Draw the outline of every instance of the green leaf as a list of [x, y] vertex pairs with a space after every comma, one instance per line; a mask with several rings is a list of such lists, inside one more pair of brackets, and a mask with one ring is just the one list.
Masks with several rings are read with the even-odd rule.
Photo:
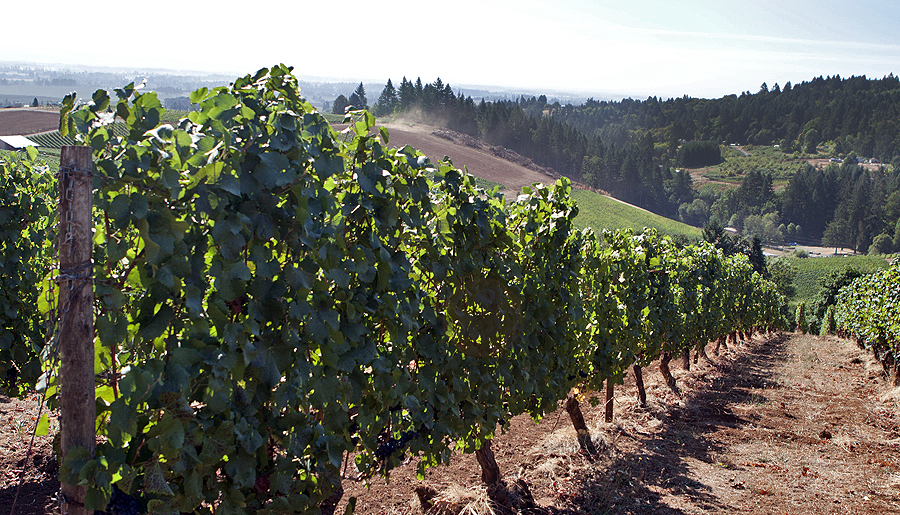
[[324, 180], [344, 170], [344, 161], [340, 156], [332, 154], [327, 154], [317, 158], [314, 162], [314, 168], [320, 179]]
[[159, 462], [155, 462], [145, 471], [144, 482], [144, 491], [151, 494], [170, 496], [174, 496], [175, 495], [171, 488], [168, 484], [161, 468]]
[[259, 156], [261, 162], [256, 166], [255, 171], [258, 176], [260, 183], [270, 188], [288, 185], [296, 179], [296, 173], [290, 167], [290, 162], [286, 156], [279, 153], [268, 152]]
[[60, 111], [60, 119], [58, 129], [61, 136], [64, 137], [68, 136], [71, 129], [71, 125], [70, 114], [74, 108], [74, 102], [77, 97], [77, 93], [73, 91], [73, 92], [65, 96], [62, 101], [62, 105]]
[[40, 419], [36, 425], [35, 432], [35, 436], [46, 436], [49, 431], [49, 418], [47, 413], [43, 413]]
[[209, 91], [207, 87], [202, 87], [190, 93], [189, 99], [192, 104], [198, 104], [207, 98]]
[[151, 318], [148, 323], [141, 328], [141, 337], [147, 340], [153, 340], [161, 336], [171, 323], [174, 317], [174, 311], [172, 307], [167, 304], [160, 307], [158, 312]]
[[109, 502], [109, 496], [104, 493], [100, 488], [92, 487], [87, 489], [84, 499], [84, 508], [89, 510], [102, 511], [106, 509]]

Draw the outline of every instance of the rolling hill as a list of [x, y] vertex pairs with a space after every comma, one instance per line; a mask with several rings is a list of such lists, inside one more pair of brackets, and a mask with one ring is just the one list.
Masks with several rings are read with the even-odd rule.
[[[522, 187], [537, 183], [551, 183], [557, 179], [558, 174], [534, 164], [531, 160], [502, 147], [494, 146], [460, 133], [422, 124], [394, 121], [381, 124], [389, 130], [389, 146], [398, 147], [410, 145], [426, 154], [433, 162], [448, 155], [456, 167], [465, 168], [473, 175], [503, 185], [502, 191], [511, 199]], [[701, 238], [701, 229], [675, 221], [613, 198], [582, 189], [574, 189], [572, 195], [579, 207], [579, 213], [575, 223], [581, 228], [589, 227], [597, 231], [604, 229], [632, 228], [638, 231], [644, 227], [653, 227], [665, 234], [685, 236], [694, 239]]]

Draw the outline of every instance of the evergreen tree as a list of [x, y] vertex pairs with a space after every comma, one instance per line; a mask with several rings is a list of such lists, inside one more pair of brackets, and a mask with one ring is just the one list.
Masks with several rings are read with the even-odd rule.
[[875, 237], [868, 251], [868, 254], [873, 255], [879, 255], [890, 254], [893, 248], [893, 244], [891, 236], [883, 233]]
[[900, 252], [900, 220], [899, 218], [894, 229], [893, 242], [893, 252]]
[[845, 209], [840, 209], [835, 212], [835, 217], [826, 227], [822, 237], [822, 246], [835, 247], [835, 255], [839, 249], [850, 248], [852, 239], [850, 228]]
[[352, 107], [350, 108], [353, 110], [366, 110], [369, 108], [366, 97], [365, 88], [361, 82], [356, 89], [349, 98], [349, 103]]
[[404, 111], [408, 110], [416, 103], [417, 99], [415, 87], [412, 82], [407, 80], [405, 76], [402, 79], [399, 91], [400, 110]]
[[398, 93], [389, 78], [376, 104], [377, 109], [374, 110], [374, 114], [381, 116], [392, 114], [399, 105]]
[[739, 189], [739, 200], [744, 206], [751, 207], [763, 207], [774, 198], [773, 181], [771, 174], [762, 172], [758, 170], [751, 170], [744, 178]]

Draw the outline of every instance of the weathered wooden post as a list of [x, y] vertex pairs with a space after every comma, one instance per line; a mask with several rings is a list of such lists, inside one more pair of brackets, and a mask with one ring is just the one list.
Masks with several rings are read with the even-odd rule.
[[[93, 458], [95, 447], [95, 421], [96, 417], [94, 379], [93, 263], [91, 258], [92, 246], [92, 163], [91, 148], [86, 146], [63, 146], [61, 151], [59, 179], [58, 244], [59, 258], [59, 350], [60, 354], [59, 387], [61, 461], [64, 461], [70, 450], [76, 447], [86, 448]], [[62, 512], [71, 515], [90, 515], [94, 511], [85, 509], [84, 502], [87, 487], [62, 483]]]
[[614, 395], [614, 380], [612, 377], [608, 377], [606, 381], [606, 392], [605, 415], [605, 422], [609, 423], [613, 423], [613, 417], [614, 409], [613, 405]]

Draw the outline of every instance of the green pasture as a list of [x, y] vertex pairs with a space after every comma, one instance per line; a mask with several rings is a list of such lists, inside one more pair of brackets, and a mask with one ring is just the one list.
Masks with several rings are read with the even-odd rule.
[[672, 236], [683, 236], [694, 240], [702, 238], [702, 230], [640, 209], [593, 192], [578, 189], [574, 189], [571, 195], [578, 207], [579, 212], [575, 220], [576, 226], [580, 229], [589, 227], [598, 232], [604, 229], [613, 230], [623, 228], [631, 228], [638, 231], [646, 227], [655, 227], [660, 233]]

